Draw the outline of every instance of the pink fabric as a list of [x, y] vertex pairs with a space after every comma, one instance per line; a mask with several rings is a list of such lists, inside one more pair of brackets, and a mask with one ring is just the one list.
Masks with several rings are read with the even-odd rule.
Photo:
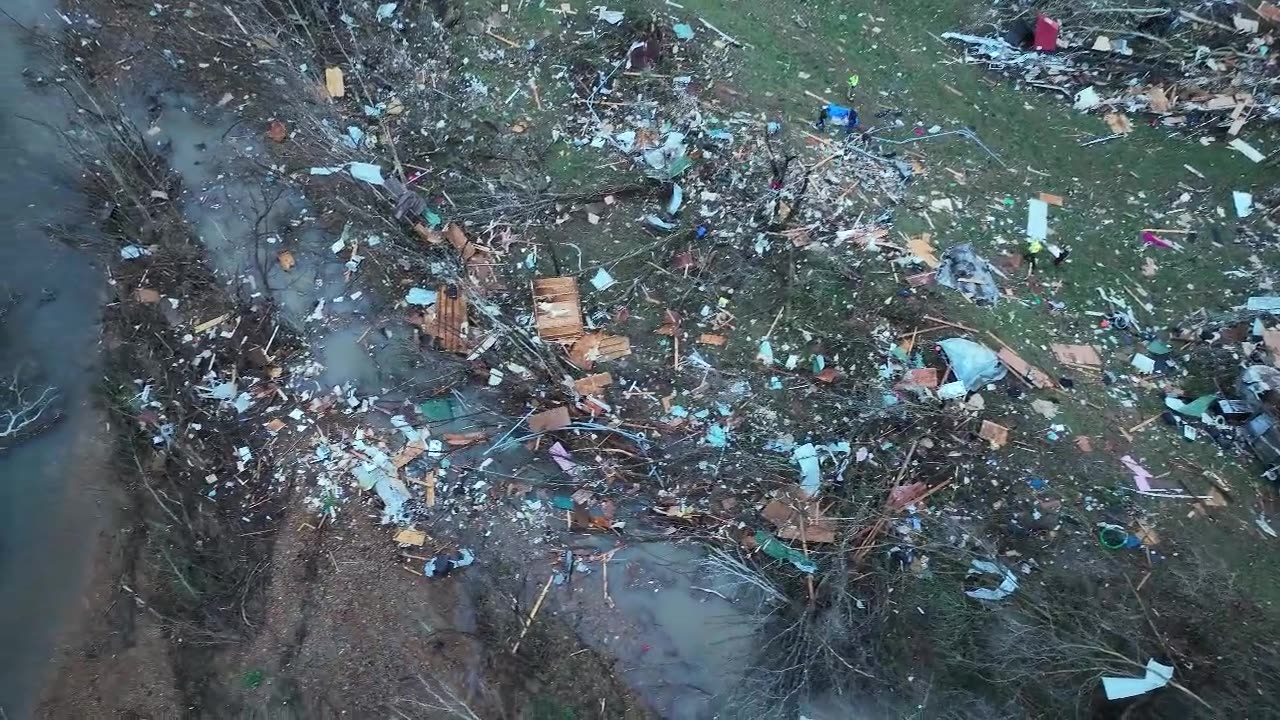
[[1140, 465], [1130, 456], [1126, 455], [1121, 458], [1121, 462], [1134, 474], [1134, 482], [1140, 491], [1151, 492], [1152, 488], [1149, 481], [1153, 478], [1150, 472]]

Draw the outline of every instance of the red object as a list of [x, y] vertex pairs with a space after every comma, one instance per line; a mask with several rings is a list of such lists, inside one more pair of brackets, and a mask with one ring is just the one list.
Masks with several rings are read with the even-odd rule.
[[1058, 47], [1058, 42], [1060, 23], [1043, 15], [1037, 15], [1034, 31], [1034, 49], [1044, 52], [1055, 52]]

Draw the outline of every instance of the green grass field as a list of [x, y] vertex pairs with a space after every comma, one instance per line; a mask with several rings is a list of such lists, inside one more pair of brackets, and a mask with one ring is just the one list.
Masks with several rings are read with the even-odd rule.
[[[1027, 408], [1034, 395], [989, 406], [986, 418], [1020, 418], [1018, 443], [996, 453], [1013, 486], [1028, 474], [1045, 477], [1085, 528], [1099, 520], [1126, 516], [1135, 504], [1159, 529], [1158, 565], [1138, 553], [1122, 557], [1091, 543], [1045, 543], [1044, 581], [1033, 596], [1048, 603], [1080, 573], [1097, 575], [1097, 600], [1061, 602], [1063, 615], [1078, 618], [1095, 606], [1103, 625], [1110, 607], [1136, 609], [1129, 587], [1113, 585], [1115, 578], [1153, 576], [1155, 614], [1165, 622], [1188, 606], [1189, 578], [1229, 578], [1239, 597], [1206, 580], [1197, 593], [1223, 592], [1223, 603], [1248, 603], [1250, 622], [1280, 621], [1280, 564], [1271, 541], [1254, 529], [1253, 515], [1272, 495], [1257, 479], [1258, 466], [1203, 442], [1188, 444], [1157, 421], [1127, 441], [1123, 431], [1163, 409], [1160, 388], [1126, 381], [1134, 349], [1112, 331], [1099, 329], [1097, 313], [1108, 309], [1098, 290], [1136, 305], [1139, 322], [1160, 332], [1201, 308], [1213, 315], [1259, 293], [1251, 277], [1226, 273], [1276, 264], [1276, 253], [1239, 243], [1231, 192], [1264, 188], [1268, 171], [1218, 142], [1206, 144], [1140, 124], [1128, 136], [1083, 148], [1080, 143], [1111, 134], [1102, 117], [1077, 113], [1060, 97], [1021, 89], [981, 66], [959, 63], [962, 50], [939, 39], [947, 31], [980, 32], [984, 21], [969, 4], [908, 1], [898, 3], [696, 0], [668, 2], [615, 2], [631, 18], [655, 14], [660, 25], [689, 22], [704, 53], [725, 58], [711, 84], [728, 109], [781, 121], [793, 138], [809, 128], [822, 97], [841, 102], [849, 73], [861, 76], [854, 101], [865, 127], [902, 123], [876, 132], [883, 138], [907, 140], [915, 128], [970, 129], [1001, 159], [995, 162], [979, 146], [956, 137], [928, 139], [899, 148], [925, 167], [896, 209], [894, 230], [910, 235], [930, 231], [937, 250], [968, 241], [990, 260], [1022, 251], [1028, 200], [1043, 192], [1063, 196], [1065, 205], [1049, 209], [1050, 242], [1071, 247], [1070, 261], [1057, 268], [1044, 261], [1031, 282], [1017, 269], [1002, 285], [1015, 293], [993, 309], [974, 306], [957, 293], [938, 288], [935, 306], [948, 320], [998, 335], [1030, 362], [1058, 375], [1050, 342], [1096, 343], [1107, 367], [1123, 378], [1114, 388], [1076, 372], [1077, 390], [1062, 399], [1059, 418], [1044, 421]], [[802, 280], [805, 293], [785, 297], [772, 287], [738, 288], [736, 314], [758, 336], [776, 316], [782, 342], [789, 327], [807, 326], [820, 337], [849, 318], [850, 289], [838, 274], [811, 262]], [[933, 580], [906, 589], [902, 611], [920, 612], [933, 658], [991, 650], [982, 635], [1002, 626], [994, 613], [976, 617], [949, 593], [954, 584]], [[1231, 506], [1193, 515], [1189, 501], [1140, 498], [1124, 492], [1133, 482], [1118, 456], [1130, 454], [1156, 474], [1171, 473], [1203, 488], [1202, 470], [1216, 472], [1234, 489]], [[939, 663], [938, 687], [917, 686], [925, 717], [944, 717], [951, 690], [980, 677], [993, 683], [988, 701], [1021, 703], [1062, 716], [1061, 694], [1010, 688], [988, 671]], [[545, 171], [556, 189], [577, 190], [614, 178], [607, 152], [552, 146]], [[507, 123], [528, 116], [541, 139], [560, 115], [584, 110], [564, 103], [538, 114], [527, 97], [509, 106], [501, 101], [528, 80], [488, 70], [496, 112]], [[588, 269], [652, 238], [628, 222], [614, 218], [585, 234], [579, 229]], [[522, 2], [514, 24], [501, 32], [516, 39], [576, 32], [590, 26], [589, 10], [562, 24], [544, 7]], [[895, 276], [871, 264], [857, 293], [859, 305], [882, 309], [901, 287]], [[1181, 251], [1144, 246], [1138, 236], [1143, 228], [1180, 228]], [[1170, 379], [1188, 392], [1209, 392], [1224, 378], [1196, 374]], [[1253, 125], [1243, 135], [1258, 148], [1275, 148], [1275, 135]], [[612, 267], [619, 281], [652, 271], [638, 259]], [[746, 343], [721, 356], [723, 363], [749, 363], [756, 347]], [[718, 38], [699, 17], [746, 45], [725, 50], [710, 47]], [[1193, 622], [1231, 624], [1206, 602]], [[958, 204], [956, 213], [930, 212], [929, 201], [946, 196]], [[1051, 422], [1067, 425], [1068, 435], [1054, 442], [1043, 432]], [[1093, 438], [1094, 453], [1082, 453], [1072, 440], [1082, 434]], [[1248, 635], [1223, 631], [1224, 642], [1248, 643]], [[1222, 653], [1250, 653], [1249, 647], [1222, 647]], [[1088, 495], [1100, 510], [1080, 509]], [[898, 627], [889, 634], [900, 639], [913, 635]], [[1133, 653], [1152, 651], [1135, 639]], [[718, 289], [698, 290], [714, 302]], [[1050, 313], [1049, 300], [1066, 306]], [[666, 344], [649, 348], [657, 358]]]

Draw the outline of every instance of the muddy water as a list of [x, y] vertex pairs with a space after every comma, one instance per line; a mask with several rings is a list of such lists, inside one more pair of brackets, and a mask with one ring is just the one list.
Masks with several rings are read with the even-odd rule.
[[[432, 369], [416, 367], [402, 350], [408, 346], [410, 337], [372, 331], [370, 320], [377, 296], [365, 283], [362, 268], [348, 266], [349, 252], [336, 253], [332, 246], [342, 238], [362, 249], [381, 239], [352, 228], [321, 228], [299, 188], [263, 169], [271, 162], [261, 130], [237, 121], [234, 101], [221, 109], [175, 92], [162, 92], [146, 103], [135, 103], [131, 111], [133, 123], [144, 130], [151, 149], [164, 155], [183, 179], [184, 191], [178, 201], [194, 233], [207, 251], [210, 264], [240, 297], [250, 300], [269, 296], [280, 310], [279, 318], [308, 338], [325, 370], [319, 381], [325, 388], [350, 384], [363, 394], [376, 394], [436, 375]], [[277, 260], [281, 251], [288, 251], [295, 263], [287, 272]]]
[[579, 628], [583, 640], [617, 657], [625, 680], [665, 718], [712, 718], [731, 701], [731, 696], [752, 658], [759, 621], [759, 598], [724, 575], [702, 566], [703, 554], [699, 546], [647, 543], [623, 548], [612, 558], [609, 585], [617, 613], [604, 624], [587, 623]]
[[[136, 104], [131, 114], [156, 151], [163, 153], [184, 181], [184, 192], [177, 201], [208, 254], [210, 263], [244, 298], [269, 294], [281, 309], [281, 318], [302, 332], [325, 371], [314, 381], [324, 389], [350, 384], [360, 393], [392, 397], [449, 371], [420, 362], [423, 352], [391, 324], [387, 335], [372, 323], [379, 292], [364, 285], [361, 271], [351, 273], [332, 248], [342, 229], [320, 229], [300, 192], [261, 170], [271, 162], [260, 131], [237, 123], [234, 102], [220, 109], [174, 93], [160, 93], [149, 102]], [[625, 679], [665, 718], [713, 718], [728, 699], [751, 660], [759, 619], [759, 598], [701, 566], [702, 553], [697, 547], [643, 542], [620, 550], [612, 560], [609, 584], [613, 607], [606, 607], [598, 575], [566, 590], [564, 608], [585, 642], [619, 659]], [[276, 264], [276, 254], [287, 248], [298, 262], [287, 274]], [[483, 406], [484, 394], [467, 391], [466, 395]], [[526, 465], [509, 456], [503, 464]], [[323, 300], [322, 318], [314, 311]], [[365, 238], [356, 229], [351, 238]]]
[[[47, 224], [79, 223], [91, 212], [73, 187], [75, 169], [68, 165], [56, 130], [35, 124], [28, 117], [57, 125], [67, 112], [57, 89], [31, 89], [23, 73], [37, 79], [43, 62], [30, 46], [28, 35], [8, 18], [0, 17], [0, 148], [0, 225], [6, 232], [0, 244], [0, 296], [16, 295], [18, 300], [0, 327], [0, 372], [7, 372], [15, 363], [26, 363], [43, 373], [45, 381], [62, 388], [64, 420], [46, 433], [0, 455], [0, 709], [9, 719], [28, 718], [52, 658], [58, 630], [71, 613], [84, 576], [83, 562], [101, 525], [99, 504], [106, 479], [97, 475], [106, 453], [101, 417], [93, 408], [91, 397], [98, 332], [98, 308], [103, 288], [99, 273], [84, 254], [50, 239]], [[2, 0], [0, 6], [19, 23], [38, 32], [56, 32], [60, 21], [49, 14], [53, 0]]]
[[[211, 265], [241, 297], [252, 299], [268, 295], [281, 307], [283, 320], [296, 327], [305, 327], [319, 302], [324, 301], [323, 317], [347, 317], [368, 311], [369, 298], [350, 299], [357, 288], [347, 278], [346, 262], [330, 249], [340, 233], [329, 234], [317, 228], [316, 222], [299, 190], [265, 169], [267, 159], [261, 130], [236, 121], [233, 102], [222, 109], [177, 93], [164, 92], [145, 102], [135, 102], [129, 112], [135, 125], [144, 131], [151, 149], [164, 155], [183, 180], [184, 192], [178, 201], [197, 238], [206, 249]], [[287, 273], [276, 260], [279, 253], [287, 249], [296, 263]]]

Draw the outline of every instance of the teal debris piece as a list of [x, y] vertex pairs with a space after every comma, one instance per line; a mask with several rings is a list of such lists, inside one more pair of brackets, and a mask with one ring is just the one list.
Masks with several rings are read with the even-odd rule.
[[1206, 413], [1217, 398], [1215, 394], [1210, 394], [1198, 398], [1190, 403], [1178, 404], [1175, 398], [1173, 402], [1166, 401], [1166, 405], [1177, 412], [1186, 416], [1195, 418], [1199, 418]]
[[761, 549], [766, 555], [775, 559], [787, 561], [803, 572], [812, 574], [817, 572], [817, 565], [801, 552], [783, 543], [770, 533], [763, 530], [758, 530], [754, 537]]
[[712, 424], [708, 429], [706, 435], [706, 441], [709, 446], [716, 448], [726, 448], [728, 445], [728, 431], [722, 426], [718, 424]]
[[672, 161], [668, 170], [668, 177], [672, 179], [676, 178], [687, 170], [693, 165], [693, 161], [689, 158], [685, 156], [681, 156]]
[[1166, 355], [1170, 353], [1172, 348], [1166, 343], [1160, 340], [1153, 340], [1147, 344], [1147, 351], [1154, 355]]
[[553, 496], [550, 501], [553, 507], [557, 508], [557, 509], [570, 511], [574, 509], [574, 505], [571, 497], [567, 496]]
[[692, 40], [695, 35], [693, 28], [689, 24], [680, 23], [673, 25], [672, 28], [677, 38], [684, 41]]
[[424, 209], [423, 215], [433, 229], [437, 229], [443, 226], [443, 220], [440, 215], [429, 209]]
[[454, 410], [452, 398], [437, 398], [425, 401], [417, 405], [417, 410], [426, 420], [434, 422], [442, 422], [454, 419]]

